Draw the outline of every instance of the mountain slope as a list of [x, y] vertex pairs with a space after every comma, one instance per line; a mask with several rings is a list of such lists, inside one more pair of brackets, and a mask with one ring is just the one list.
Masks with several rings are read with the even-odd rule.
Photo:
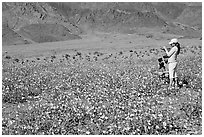
[[67, 40], [76, 39], [80, 39], [80, 37], [76, 35], [70, 33], [70, 32], [67, 28], [62, 25], [56, 24], [31, 24], [31, 25], [23, 27], [18, 31], [18, 33], [25, 37], [26, 37], [33, 40], [34, 41], [39, 43], [46, 42], [62, 41]]
[[202, 6], [187, 6], [189, 7], [185, 8], [181, 15], [178, 17], [177, 17], [176, 21], [181, 23], [184, 24], [202, 29]]
[[[167, 27], [169, 31], [166, 31], [166, 33], [171, 33], [181, 35], [192, 35], [196, 34], [196, 37], [202, 34], [198, 31], [190, 28], [195, 25], [200, 28], [202, 23], [202, 18], [201, 14], [202, 5], [201, 3], [187, 2], [130, 2], [121, 3], [123, 2], [111, 2], [107, 3], [103, 2], [97, 2], [93, 3], [91, 2], [77, 3], [71, 2], [73, 3], [48, 3], [53, 7], [57, 10], [56, 11], [64, 16], [71, 22], [77, 26], [83, 31], [86, 32], [90, 30], [95, 30], [112, 32], [112, 31], [116, 32], [120, 32], [126, 29], [130, 29], [129, 30], [142, 27], [153, 28], [157, 27], [158, 28], [162, 28]], [[194, 11], [197, 7], [201, 7], [195, 11]], [[180, 25], [177, 24], [180, 23]]]
[[155, 13], [154, 15], [154, 9], [150, 3], [112, 3], [114, 2], [109, 3], [105, 3], [99, 2], [101, 3], [48, 3], [52, 6], [57, 9], [57, 11], [66, 17], [69, 21], [78, 26], [83, 30], [87, 31], [87, 28], [91, 29], [90, 28], [98, 30], [111, 31], [115, 31], [124, 27], [131, 27], [129, 28], [138, 27], [151, 27], [162, 26], [166, 24], [164, 20], [160, 19]]
[[[80, 35], [95, 31], [125, 33], [135, 33], [138, 29], [143, 28], [150, 29], [154, 28], [165, 33], [175, 34], [180, 36], [197, 37], [201, 37], [202, 19], [202, 3], [186, 2], [66, 2], [51, 2], [47, 3], [43, 2], [2, 2], [2, 18], [3, 26], [8, 26], [3, 29], [3, 34], [9, 33], [9, 34], [18, 37], [18, 44], [20, 39], [20, 43], [24, 43], [24, 40], [29, 41], [28, 43], [36, 43], [47, 42], [76, 39], [81, 39]], [[4, 35], [4, 40], [13, 39], [10, 36]]]
[[2, 28], [2, 45], [12, 45], [25, 44], [29, 44], [32, 43], [26, 40], [21, 36], [17, 33], [15, 32], [7, 26], [3, 25]]
[[187, 5], [185, 3], [177, 2], [157, 2], [152, 4], [154, 5], [154, 6], [156, 10], [162, 14], [165, 18], [169, 20], [173, 20], [177, 18], [179, 16], [180, 16], [183, 11], [186, 7]]
[[[43, 24], [52, 24], [54, 25], [45, 25], [43, 26], [49, 26], [47, 27], [46, 28], [55, 26], [55, 29], [64, 28], [62, 29], [67, 30], [65, 35], [67, 36], [62, 38], [61, 33], [62, 32], [56, 31], [60, 34], [55, 33], [55, 39], [53, 36], [49, 38], [50, 37], [48, 37], [43, 40], [37, 40], [32, 38], [34, 37], [25, 37], [25, 39], [30, 39], [30, 41], [41, 42], [46, 42], [58, 40], [64, 40], [77, 39], [81, 37], [76, 37], [76, 34], [80, 34], [80, 30], [75, 26], [69, 22], [62, 16], [53, 10], [54, 9], [47, 4], [45, 3], [28, 3], [12, 2], [10, 3], [3, 3], [2, 6], [3, 12], [2, 16], [2, 20], [3, 24], [16, 33], [21, 32], [21, 28], [26, 27], [24, 26], [29, 27], [30, 24], [32, 29], [32, 24], [36, 24], [34, 26], [40, 25], [36, 28], [40, 28]], [[32, 34], [34, 30], [30, 29], [28, 30], [31, 32], [26, 32]], [[3, 29], [4, 33], [6, 33], [5, 29]], [[45, 31], [45, 29], [41, 29], [41, 31]], [[59, 24], [58, 27], [55, 24]], [[24, 35], [21, 36], [24, 37]], [[21, 33], [24, 34], [26, 33]]]

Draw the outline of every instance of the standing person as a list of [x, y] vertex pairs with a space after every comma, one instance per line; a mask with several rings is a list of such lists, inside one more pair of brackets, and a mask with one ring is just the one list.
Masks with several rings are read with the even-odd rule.
[[168, 57], [169, 71], [169, 79], [170, 77], [169, 89], [172, 89], [173, 87], [173, 81], [176, 87], [177, 88], [178, 88], [178, 84], [177, 71], [177, 56], [180, 52], [180, 45], [177, 39], [175, 37], [174, 39], [171, 39], [170, 43], [169, 41], [169, 45], [173, 46], [172, 47], [170, 51], [169, 52], [165, 46], [163, 47], [166, 53], [169, 58]]

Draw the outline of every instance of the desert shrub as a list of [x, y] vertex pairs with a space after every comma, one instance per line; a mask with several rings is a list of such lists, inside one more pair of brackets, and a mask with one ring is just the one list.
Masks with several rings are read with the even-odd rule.
[[77, 52], [76, 55], [77, 56], [81, 56], [83, 54], [81, 52]]
[[7, 56], [6, 54], [5, 59], [11, 59], [12, 57], [8, 55]]
[[150, 34], [145, 37], [147, 38], [152, 38], [153, 36], [154, 35]]
[[19, 59], [17, 58], [13, 60], [16, 62], [19, 62]]
[[51, 59], [55, 59], [56, 57], [57, 56], [53, 55], [52, 54]]

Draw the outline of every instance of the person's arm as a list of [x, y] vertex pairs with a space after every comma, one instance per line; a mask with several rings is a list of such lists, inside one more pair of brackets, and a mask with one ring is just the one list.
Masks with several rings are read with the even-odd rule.
[[164, 46], [164, 49], [168, 57], [171, 57], [175, 51], [175, 48], [174, 47], [168, 52], [167, 48]]

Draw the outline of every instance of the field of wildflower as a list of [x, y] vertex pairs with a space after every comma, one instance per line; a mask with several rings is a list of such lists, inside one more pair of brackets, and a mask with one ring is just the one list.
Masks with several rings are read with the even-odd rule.
[[[179, 59], [179, 64], [178, 73], [180, 85], [180, 89], [167, 90], [168, 85], [157, 76], [154, 72], [158, 70], [157, 58], [142, 58], [141, 52], [137, 52], [129, 49], [128, 54], [121, 51], [114, 55], [110, 54], [106, 56], [99, 52], [93, 52], [92, 56], [78, 52], [74, 55], [67, 54], [63, 55], [61, 59], [57, 60], [58, 57], [52, 56], [48, 59], [37, 58], [34, 60], [22, 60], [8, 55], [3, 58], [2, 79], [2, 134], [5, 135], [104, 135], [171, 135], [202, 134], [202, 65], [201, 46], [195, 46], [182, 49]], [[154, 48], [147, 52], [143, 53], [147, 56], [156, 53]]]

